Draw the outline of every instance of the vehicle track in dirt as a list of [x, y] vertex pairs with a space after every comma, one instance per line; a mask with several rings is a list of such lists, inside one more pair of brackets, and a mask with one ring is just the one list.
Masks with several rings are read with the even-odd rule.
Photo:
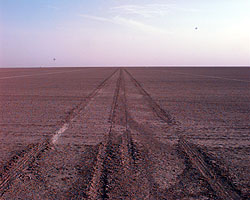
[[109, 131], [105, 137], [104, 139], [105, 141], [100, 145], [97, 157], [97, 161], [92, 179], [91, 183], [90, 184], [90, 190], [88, 193], [89, 197], [93, 198], [91, 199], [105, 198], [107, 194], [107, 178], [108, 174], [107, 169], [107, 165], [106, 160], [108, 159], [108, 155], [111, 154], [111, 148], [114, 146], [111, 144], [112, 140], [111, 136], [112, 137], [111, 133], [114, 123], [114, 117], [117, 106], [117, 102], [120, 90], [121, 74], [121, 70], [120, 73], [116, 83], [116, 87], [114, 92], [110, 115], [110, 126]]
[[[12, 165], [7, 170], [1, 183], [0, 188], [6, 190], [17, 176], [45, 150], [57, 142], [57, 138], [70, 126], [72, 122], [99, 92], [113, 75], [119, 71], [119, 76], [116, 81], [113, 98], [110, 112], [109, 123], [109, 131], [105, 133], [104, 141], [96, 146], [98, 148], [97, 152], [89, 155], [95, 156], [93, 163], [89, 164], [89, 168], [93, 168], [93, 174], [87, 176], [89, 180], [86, 193], [82, 199], [175, 199], [177, 198], [159, 187], [154, 180], [150, 157], [151, 152], [148, 147], [152, 144], [164, 147], [143, 125], [134, 120], [129, 105], [127, 98], [129, 94], [126, 85], [129, 79], [136, 89], [147, 103], [147, 106], [152, 110], [151, 114], [157, 116], [157, 119], [164, 121], [169, 126], [179, 126], [179, 124], [169, 112], [161, 108], [159, 105], [135, 78], [125, 69], [118, 69], [108, 77], [93, 91], [87, 96], [86, 100], [74, 108], [69, 114], [62, 124], [61, 128], [53, 138], [49, 138], [43, 142], [28, 148], [27, 152], [19, 158], [15, 158]], [[188, 142], [180, 133], [176, 133], [179, 140], [178, 146], [183, 153], [179, 153], [181, 157], [191, 163], [192, 165], [209, 185], [214, 192], [216, 193], [217, 197], [211, 199], [241, 199], [240, 192], [235, 188], [226, 175], [220, 174], [220, 168], [216, 168], [206, 156], [206, 152], [202, 151], [199, 147]], [[146, 137], [147, 146], [144, 146], [134, 139], [134, 131], [141, 133], [142, 137]], [[182, 195], [178, 196], [178, 199], [182, 199]], [[86, 164], [83, 161], [82, 165]]]
[[115, 133], [116, 134], [113, 130], [116, 123], [116, 117], [117, 113], [118, 101], [121, 91], [121, 86], [122, 72], [120, 69], [120, 73], [116, 83], [116, 87], [114, 92], [112, 105], [111, 108], [109, 120], [110, 122], [110, 126], [109, 131], [106, 135], [103, 143], [100, 145], [99, 150], [97, 157], [97, 161], [95, 169], [88, 194], [90, 199], [105, 199], [109, 198], [110, 188], [109, 184], [111, 173], [115, 174], [115, 170], [119, 168], [121, 164], [120, 160], [118, 156], [119, 156], [120, 141], [114, 141], [117, 140]]
[[176, 123], [174, 119], [168, 112], [163, 109], [154, 101], [150, 95], [142, 86], [127, 70], [124, 71], [130, 76], [131, 80], [138, 89], [143, 96], [145, 97], [146, 101], [148, 101], [150, 106], [154, 113], [156, 113], [159, 118], [163, 120], [170, 125]]
[[[143, 168], [144, 160], [140, 154], [142, 153], [136, 146], [135, 142], [133, 140], [129, 126], [128, 120], [129, 116], [127, 109], [126, 91], [123, 70], [121, 68], [119, 77], [116, 84], [116, 88], [114, 93], [112, 107], [110, 117], [110, 129], [106, 136], [106, 140], [101, 145], [97, 156], [97, 160], [92, 180], [90, 184], [90, 189], [88, 193], [88, 199], [148, 199], [151, 188], [150, 184], [145, 176], [145, 166]], [[148, 184], [144, 183], [148, 182]]]
[[205, 161], [203, 156], [202, 156], [200, 152], [198, 152], [196, 148], [192, 148], [188, 142], [182, 137], [180, 137], [179, 144], [189, 158], [191, 162], [199, 171], [207, 181], [210, 185], [211, 187], [221, 199], [236, 200], [241, 199], [241, 197], [238, 190], [234, 188], [234, 186], [227, 179], [227, 178], [215, 173], [215, 169]]
[[113, 73], [112, 73], [99, 84], [84, 100], [84, 101], [79, 104], [71, 110], [66, 118], [62, 123], [61, 127], [51, 138], [47, 138], [46, 140], [28, 147], [19, 155], [14, 156], [8, 163], [5, 167], [4, 165], [4, 170], [1, 174], [0, 189], [0, 198], [10, 186], [11, 182], [17, 178], [31, 163], [33, 163], [40, 154], [54, 144], [60, 135], [66, 130], [67, 130], [70, 125], [74, 119], [89, 103], [99, 92], [107, 83], [111, 78], [118, 70], [117, 68]]
[[[178, 133], [179, 141], [178, 146], [183, 150], [190, 161], [193, 165], [200, 173], [209, 184], [214, 191], [215, 191], [218, 198], [222, 199], [226, 199], [235, 200], [242, 199], [240, 192], [230, 181], [227, 177], [221, 175], [220, 169], [216, 169], [210, 164], [209, 160], [205, 160], [203, 155], [198, 151], [196, 146], [189, 143], [182, 134]], [[154, 113], [156, 113], [159, 118], [163, 120], [171, 126], [172, 124], [176, 124], [173, 117], [169, 116], [171, 115], [165, 111], [154, 101], [150, 95], [136, 79], [126, 70], [125, 71], [129, 76], [131, 80], [148, 102]], [[202, 153], [206, 156], [205, 152]]]

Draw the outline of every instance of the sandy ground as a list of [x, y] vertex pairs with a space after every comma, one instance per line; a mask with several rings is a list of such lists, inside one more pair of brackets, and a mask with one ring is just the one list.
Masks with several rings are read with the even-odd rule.
[[[129, 68], [125, 69], [113, 68], [42, 68], [40, 69], [0, 69], [0, 148], [1, 198], [6, 199], [225, 199], [225, 194], [230, 199], [246, 199], [250, 197], [250, 137], [249, 125], [250, 107], [250, 68]], [[184, 137], [187, 147], [180, 141]]]

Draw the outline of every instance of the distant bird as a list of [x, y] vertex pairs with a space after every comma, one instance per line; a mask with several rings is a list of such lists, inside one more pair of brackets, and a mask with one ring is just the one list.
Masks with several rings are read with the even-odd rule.
[[198, 30], [198, 27], [195, 27], [195, 30]]
[[56, 61], [56, 58], [53, 58], [53, 61]]

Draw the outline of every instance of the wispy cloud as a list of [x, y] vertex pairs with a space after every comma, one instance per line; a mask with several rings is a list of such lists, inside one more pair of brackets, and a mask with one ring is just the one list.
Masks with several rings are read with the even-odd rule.
[[172, 33], [163, 29], [150, 25], [147, 24], [133, 19], [119, 16], [115, 16], [110, 18], [101, 17], [90, 15], [83, 14], [79, 14], [80, 17], [83, 17], [92, 20], [103, 22], [107, 22], [111, 23], [125, 26], [137, 29], [141, 31], [148, 32], [148, 33], [152, 32], [157, 33]]
[[56, 6], [51, 5], [47, 5], [47, 8], [55, 10], [59, 10], [60, 8]]
[[[164, 30], [160, 28], [143, 23], [132, 19], [122, 17], [118, 16], [117, 16], [113, 18], [113, 21], [118, 24], [125, 25], [129, 27], [133, 27], [138, 29], [142, 31], [148, 32], [161, 33], [166, 33], [166, 30]], [[168, 33], [170, 33], [169, 31]]]
[[86, 18], [92, 20], [100, 21], [105, 22], [113, 22], [113, 20], [108, 18], [95, 16], [91, 15], [83, 14], [79, 14], [78, 16]]
[[111, 8], [111, 11], [117, 13], [124, 15], [138, 15], [149, 18], [149, 17], [153, 17], [164, 16], [174, 11], [191, 12], [198, 12], [199, 10], [191, 8], [186, 8], [178, 6], [175, 4], [147, 4], [147, 5], [140, 6], [142, 5], [124, 5]]
[[112, 11], [117, 13], [129, 15], [139, 15], [145, 17], [160, 16], [158, 15], [162, 16], [166, 15], [169, 11], [169, 6], [164, 4], [165, 5], [155, 4], [150, 4], [148, 5], [143, 6], [135, 5], [124, 5], [111, 8]]

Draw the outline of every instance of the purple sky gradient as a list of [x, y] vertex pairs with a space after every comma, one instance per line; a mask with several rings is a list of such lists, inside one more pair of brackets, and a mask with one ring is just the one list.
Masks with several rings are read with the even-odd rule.
[[250, 66], [250, 1], [246, 0], [214, 0], [208, 1], [192, 0], [188, 1], [180, 0], [150, 0], [93, 0], [89, 1], [75, 0], [35, 0], [0, 0], [0, 67], [31, 67], [64, 66], [177, 66], [181, 65], [196, 66], [212, 66], [216, 65], [229, 66]]

